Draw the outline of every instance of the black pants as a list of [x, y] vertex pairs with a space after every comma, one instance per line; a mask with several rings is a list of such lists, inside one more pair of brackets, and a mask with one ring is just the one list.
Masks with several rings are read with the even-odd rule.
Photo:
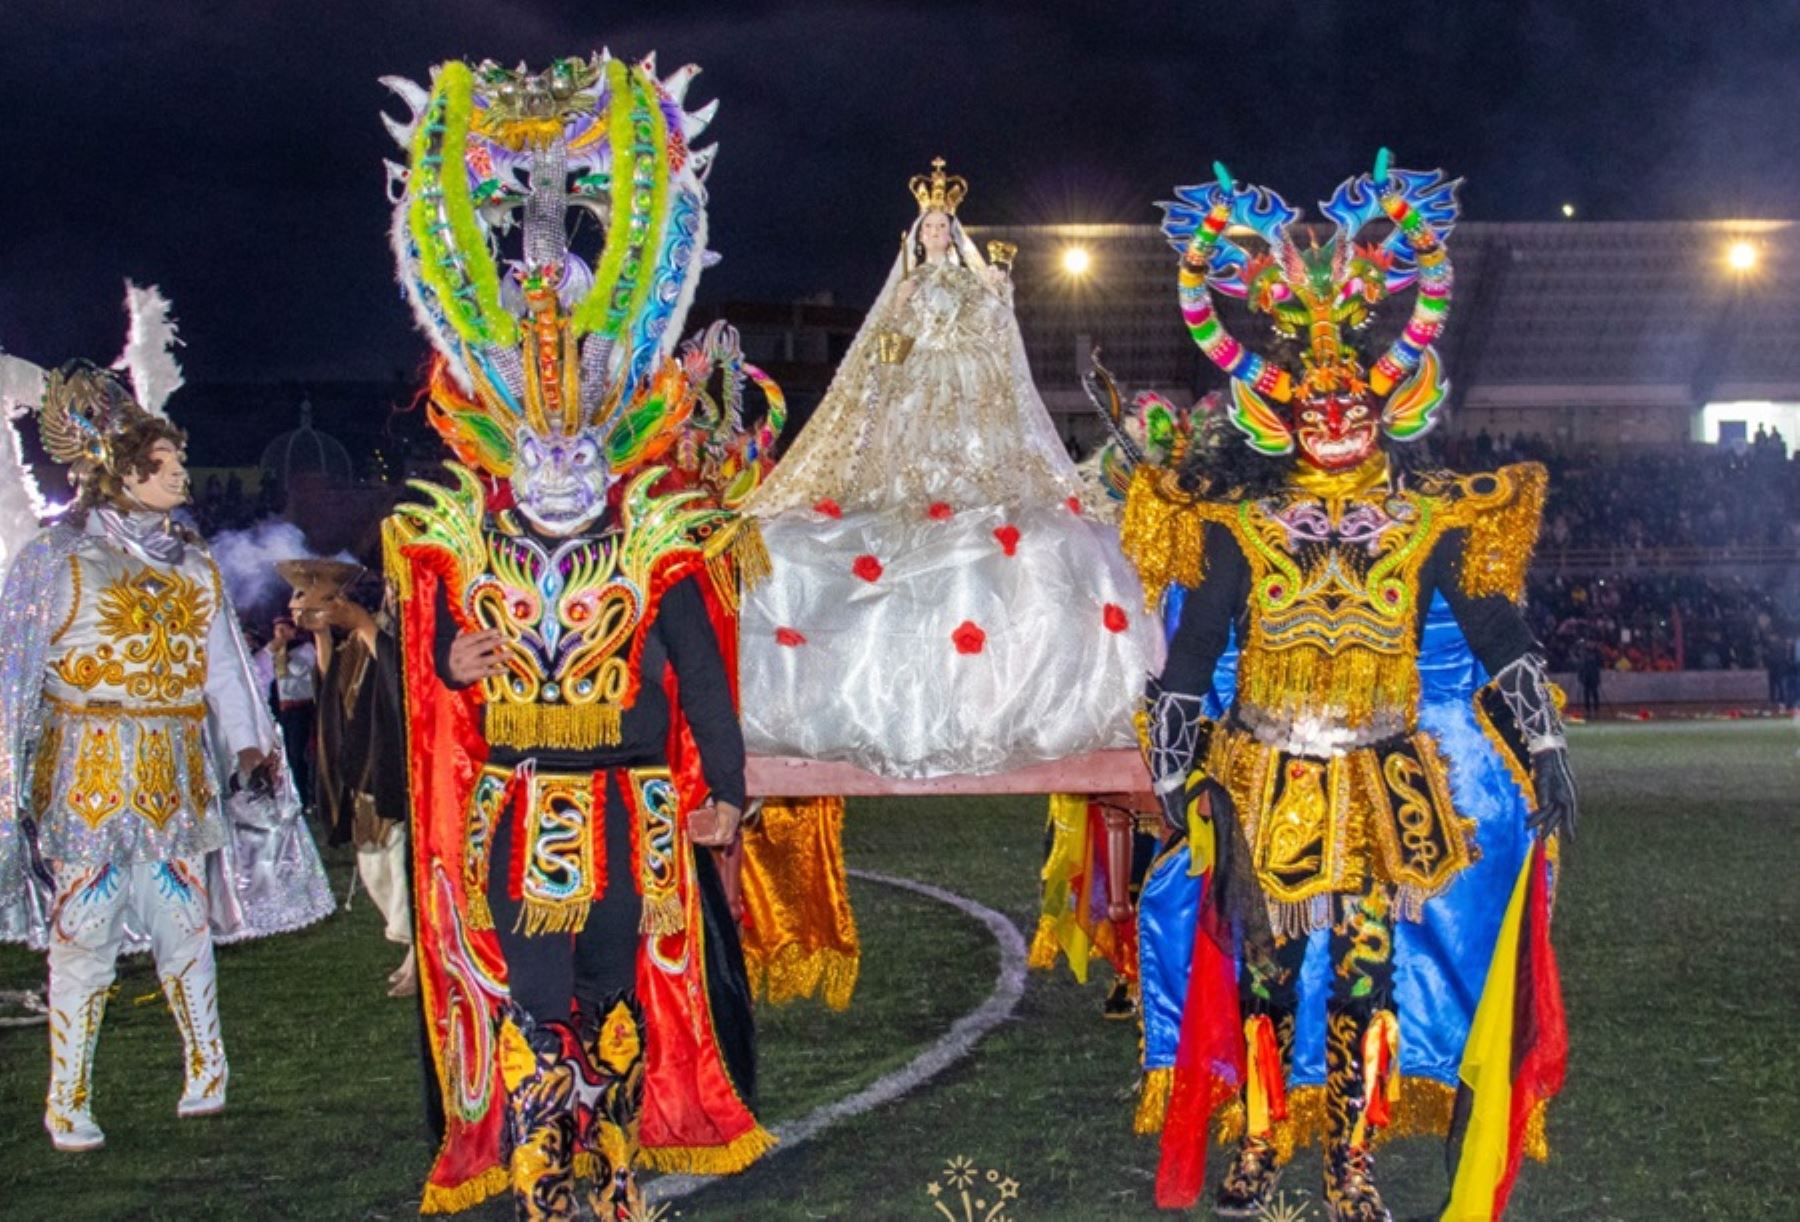
[[1583, 680], [1582, 684], [1584, 716], [1590, 719], [1598, 717], [1601, 708], [1600, 695], [1600, 683], [1597, 679], [1591, 682]]
[[576, 933], [561, 932], [527, 935], [519, 931], [522, 903], [509, 895], [514, 813], [509, 803], [495, 830], [488, 894], [501, 951], [507, 967], [512, 999], [539, 1021], [568, 1021], [578, 1012], [596, 1019], [603, 1004], [635, 989], [641, 902], [633, 872], [630, 814], [614, 773], [608, 776], [604, 818], [605, 885], [602, 898], [591, 906], [584, 928]]
[[311, 806], [313, 802], [313, 772], [308, 756], [312, 742], [315, 710], [311, 703], [276, 709], [276, 720], [282, 735], [284, 753], [303, 806]]
[[[1346, 906], [1331, 930], [1328, 951], [1333, 974], [1327, 1010], [1356, 1013], [1361, 1019], [1378, 1010], [1391, 1008], [1394, 975], [1391, 901], [1384, 884], [1371, 883], [1360, 896], [1339, 896], [1333, 904]], [[1291, 1026], [1297, 1005], [1299, 979], [1308, 941], [1306, 937], [1277, 937], [1271, 946], [1256, 948], [1246, 941], [1239, 981], [1241, 1010], [1245, 1016], [1267, 1014], [1275, 1023], [1285, 1062], [1291, 1041]]]

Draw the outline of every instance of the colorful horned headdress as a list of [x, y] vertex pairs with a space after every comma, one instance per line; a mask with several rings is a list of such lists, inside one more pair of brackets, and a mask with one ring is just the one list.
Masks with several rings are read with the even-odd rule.
[[[716, 102], [689, 113], [682, 105], [696, 66], [657, 78], [653, 56], [629, 65], [604, 52], [588, 60], [561, 59], [540, 73], [453, 61], [435, 69], [430, 90], [397, 78], [383, 79], [413, 110], [407, 122], [386, 121], [410, 156], [406, 168], [390, 164], [390, 180], [399, 186], [392, 237], [402, 284], [439, 357], [432, 378], [431, 421], [463, 462], [511, 481], [529, 517], [534, 492], [559, 503], [552, 517], [568, 525], [572, 484], [597, 482], [602, 504], [606, 479], [649, 462], [669, 446], [694, 401], [691, 387], [670, 355], [708, 255], [704, 177], [715, 150], [690, 148], [716, 112]], [[595, 496], [584, 495], [580, 511], [591, 521]]]
[[[1458, 213], [1457, 186], [1440, 173], [1389, 169], [1387, 150], [1381, 150], [1373, 175], [1359, 175], [1342, 183], [1320, 210], [1336, 226], [1327, 241], [1298, 240], [1289, 228], [1302, 214], [1266, 188], [1238, 187], [1220, 164], [1213, 184], [1177, 188], [1177, 201], [1165, 203], [1164, 232], [1182, 254], [1180, 293], [1184, 317], [1198, 346], [1232, 378], [1230, 417], [1254, 450], [1271, 455], [1292, 453], [1299, 435], [1301, 448], [1315, 463], [1330, 455], [1347, 428], [1363, 428], [1372, 444], [1375, 407], [1379, 406], [1381, 428], [1395, 440], [1413, 440], [1431, 429], [1448, 387], [1432, 346], [1447, 316], [1452, 282], [1451, 265], [1443, 243]], [[1244, 300], [1252, 312], [1266, 316], [1280, 336], [1303, 344], [1299, 368], [1289, 368], [1253, 352], [1227, 331], [1215, 308], [1214, 293]], [[1366, 370], [1348, 335], [1367, 328], [1378, 304], [1415, 285], [1417, 294], [1411, 317], [1399, 338]], [[1365, 228], [1378, 221], [1391, 222], [1391, 231], [1374, 242], [1358, 241]]]

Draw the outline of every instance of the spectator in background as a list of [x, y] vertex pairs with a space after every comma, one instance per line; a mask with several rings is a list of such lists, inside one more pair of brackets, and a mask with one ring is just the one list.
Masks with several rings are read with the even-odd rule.
[[1583, 717], [1589, 721], [1599, 718], [1601, 708], [1600, 693], [1603, 670], [1603, 658], [1598, 644], [1589, 643], [1582, 647], [1579, 664], [1579, 678], [1582, 690]]

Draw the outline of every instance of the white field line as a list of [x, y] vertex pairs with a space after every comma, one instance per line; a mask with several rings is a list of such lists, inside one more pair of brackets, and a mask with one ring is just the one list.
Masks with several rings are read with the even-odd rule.
[[[854, 1094], [819, 1107], [806, 1116], [771, 1129], [780, 1142], [769, 1158], [801, 1145], [835, 1125], [903, 1098], [967, 1054], [984, 1035], [1011, 1016], [1025, 991], [1027, 946], [1020, 932], [1009, 918], [971, 899], [923, 882], [852, 868], [850, 877], [912, 892], [951, 906], [987, 926], [1000, 949], [1000, 961], [993, 990], [980, 1006], [958, 1019], [946, 1034], [904, 1066], [884, 1076]], [[721, 1177], [672, 1175], [659, 1178], [645, 1186], [645, 1197], [652, 1203], [679, 1199]]]

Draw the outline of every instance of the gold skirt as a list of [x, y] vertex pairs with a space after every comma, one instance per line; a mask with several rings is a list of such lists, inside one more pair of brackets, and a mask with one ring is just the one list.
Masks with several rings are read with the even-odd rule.
[[1325, 759], [1294, 755], [1262, 743], [1242, 729], [1223, 727], [1211, 739], [1204, 771], [1230, 792], [1277, 934], [1300, 936], [1331, 923], [1331, 896], [1361, 893], [1371, 880], [1393, 886], [1401, 919], [1417, 919], [1422, 901], [1438, 893], [1475, 858], [1474, 821], [1458, 816], [1452, 803], [1447, 767], [1430, 736], [1421, 730]]

